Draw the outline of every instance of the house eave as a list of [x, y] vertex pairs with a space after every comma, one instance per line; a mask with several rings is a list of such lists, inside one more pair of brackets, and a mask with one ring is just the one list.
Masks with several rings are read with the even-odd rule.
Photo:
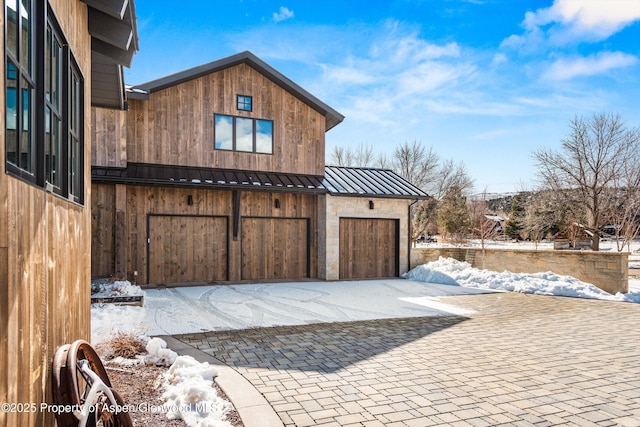
[[344, 116], [291, 80], [249, 51], [246, 51], [161, 78], [130, 88], [141, 92], [152, 93], [231, 67], [241, 64], [247, 64], [313, 108], [325, 117], [325, 132], [344, 121]]
[[134, 55], [139, 49], [134, 0], [114, 0], [110, 1], [98, 0], [82, 0], [88, 7], [88, 30], [91, 37], [91, 80], [92, 84], [91, 99], [92, 106], [114, 109], [126, 109], [126, 94], [124, 86], [123, 66], [130, 66]]

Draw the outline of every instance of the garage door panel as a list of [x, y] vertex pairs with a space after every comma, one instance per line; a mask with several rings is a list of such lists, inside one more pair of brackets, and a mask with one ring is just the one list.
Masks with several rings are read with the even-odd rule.
[[309, 276], [308, 241], [308, 231], [309, 221], [305, 218], [258, 218], [244, 217], [242, 221], [242, 265], [241, 276], [243, 280], [278, 279], [304, 278]]
[[193, 216], [167, 216], [151, 215], [149, 219], [149, 236], [150, 240], [149, 255], [149, 283], [172, 283], [205, 282], [228, 280], [227, 266], [228, 262], [228, 225], [226, 217]]
[[340, 218], [339, 246], [340, 258], [339, 274], [341, 279], [352, 279], [386, 277], [395, 277], [399, 274], [398, 269], [398, 220], [389, 219]]

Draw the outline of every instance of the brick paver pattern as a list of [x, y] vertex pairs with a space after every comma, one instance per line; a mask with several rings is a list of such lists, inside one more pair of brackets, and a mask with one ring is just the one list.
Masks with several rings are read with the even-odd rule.
[[191, 334], [177, 337], [232, 366], [252, 383], [266, 398], [287, 426], [359, 426], [410, 427], [439, 425], [456, 426], [640, 426], [640, 305], [635, 304], [509, 293], [440, 298], [442, 302], [476, 310], [476, 315], [450, 316], [307, 325]]

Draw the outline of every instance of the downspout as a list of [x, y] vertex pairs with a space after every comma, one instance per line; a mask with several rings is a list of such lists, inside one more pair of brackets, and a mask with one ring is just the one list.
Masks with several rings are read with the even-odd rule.
[[411, 237], [412, 233], [412, 225], [411, 210], [412, 206], [416, 204], [419, 200], [420, 199], [417, 199], [408, 205], [408, 251], [407, 255], [408, 259], [408, 268], [407, 272], [411, 270], [411, 249], [412, 241]]

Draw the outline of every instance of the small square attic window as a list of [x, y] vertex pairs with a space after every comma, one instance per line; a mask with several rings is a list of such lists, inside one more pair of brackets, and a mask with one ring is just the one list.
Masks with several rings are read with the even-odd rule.
[[237, 95], [237, 109], [243, 111], [252, 111], [252, 98], [251, 96], [241, 95]]

